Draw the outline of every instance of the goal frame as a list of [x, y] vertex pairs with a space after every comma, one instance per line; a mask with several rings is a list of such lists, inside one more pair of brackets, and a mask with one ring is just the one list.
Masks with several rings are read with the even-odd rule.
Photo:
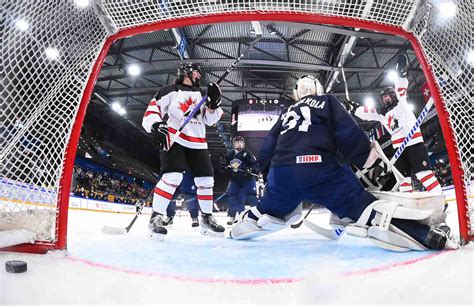
[[464, 174], [459, 155], [458, 148], [448, 112], [445, 107], [432, 70], [427, 60], [421, 44], [415, 36], [401, 27], [377, 23], [376, 22], [342, 17], [327, 16], [316, 13], [310, 13], [294, 12], [290, 13], [280, 12], [234, 12], [230, 13], [212, 13], [212, 15], [171, 19], [119, 30], [118, 32], [108, 36], [103, 44], [100, 52], [96, 59], [83, 92], [80, 104], [66, 148], [57, 202], [57, 206], [60, 212], [56, 220], [56, 241], [52, 243], [39, 241], [33, 244], [23, 244], [4, 248], [3, 251], [8, 251], [32, 253], [45, 253], [49, 250], [63, 250], [67, 248], [67, 228], [68, 220], [69, 192], [71, 185], [73, 168], [82, 127], [89, 102], [100, 71], [112, 44], [119, 39], [145, 33], [172, 28], [204, 24], [212, 24], [251, 21], [272, 21], [305, 23], [309, 24], [352, 27], [394, 35], [402, 37], [409, 41], [414, 51], [422, 69], [434, 102], [445, 141], [451, 169], [457, 202], [461, 244], [465, 244], [474, 239], [474, 237], [469, 235], [467, 211], [468, 207], [467, 192], [463, 178]]

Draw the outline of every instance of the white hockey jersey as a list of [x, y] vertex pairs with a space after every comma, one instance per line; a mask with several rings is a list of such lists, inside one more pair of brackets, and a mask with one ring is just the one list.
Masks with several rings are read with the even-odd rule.
[[[142, 125], [147, 132], [151, 134], [153, 124], [163, 121], [164, 115], [168, 115], [167, 125], [170, 136], [176, 133], [186, 118], [185, 114], [189, 113], [202, 99], [202, 95], [199, 88], [179, 84], [177, 85], [171, 85], [161, 88], [157, 95], [151, 101], [144, 115]], [[221, 117], [223, 113], [223, 109], [217, 108], [212, 114], [203, 103], [195, 118], [189, 121], [182, 131], [179, 137], [174, 141], [185, 147], [193, 149], [208, 149], [206, 138], [206, 130], [205, 125], [214, 125]]]
[[[398, 104], [384, 115], [377, 113], [375, 107], [370, 108], [365, 106], [358, 107], [355, 112], [355, 115], [363, 120], [372, 120], [381, 122], [386, 129], [391, 135], [391, 140], [393, 148], [398, 148], [403, 142], [405, 138], [409, 133], [411, 129], [416, 123], [416, 118], [412, 111], [409, 109], [407, 101], [407, 91], [408, 79], [399, 77], [395, 81], [395, 89], [398, 100]], [[412, 138], [407, 145], [408, 146], [423, 142], [422, 134], [419, 127], [415, 132]]]

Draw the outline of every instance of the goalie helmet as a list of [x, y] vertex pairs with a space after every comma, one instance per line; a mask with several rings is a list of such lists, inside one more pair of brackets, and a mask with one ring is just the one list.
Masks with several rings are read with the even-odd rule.
[[323, 87], [319, 81], [318, 79], [313, 76], [309, 75], [302, 75], [298, 80], [293, 91], [294, 97], [296, 101], [297, 101], [307, 96], [312, 95], [324, 95], [324, 91]]
[[198, 87], [200, 86], [200, 78], [197, 78], [193, 79], [192, 76], [193, 71], [198, 71], [201, 75], [202, 71], [200, 65], [195, 63], [188, 62], [188, 63], [181, 63], [178, 69], [178, 77], [176, 81], [176, 84], [182, 84], [183, 81], [186, 76], [190, 79], [193, 85], [193, 86]]
[[378, 112], [382, 114], [385, 114], [396, 106], [398, 102], [398, 99], [394, 88], [389, 86], [383, 89], [380, 94], [380, 97], [378, 105]]
[[232, 143], [235, 151], [237, 152], [241, 152], [245, 147], [245, 141], [243, 137], [241, 136], [237, 136], [233, 138]]

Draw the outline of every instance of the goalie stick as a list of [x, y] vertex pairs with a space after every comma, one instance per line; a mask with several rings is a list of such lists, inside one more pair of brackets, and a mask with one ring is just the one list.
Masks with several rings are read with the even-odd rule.
[[[170, 141], [167, 150], [169, 150], [181, 133], [184, 128], [196, 114], [203, 104], [208, 98], [207, 93], [198, 104], [194, 108], [189, 114], [184, 121], [178, 130], [170, 137]], [[251, 50], [262, 37], [262, 34], [257, 34], [256, 39], [251, 43], [247, 49], [243, 51], [240, 55], [231, 65], [218, 80], [216, 83], [219, 85], [236, 66], [241, 60], [247, 52]]]
[[345, 230], [345, 227], [343, 226], [338, 227], [334, 227], [330, 229], [324, 228], [306, 219], [303, 219], [303, 222], [309, 229], [318, 234], [332, 240], [337, 240], [341, 237]]
[[291, 225], [290, 227], [294, 229], [298, 228], [302, 225], [304, 220], [308, 217], [312, 210], [315, 206], [315, 204], [313, 203], [306, 214], [301, 221], [300, 221], [296, 223]]
[[340, 238], [344, 232], [345, 228], [344, 226], [338, 227], [333, 227], [330, 229], [324, 228], [308, 220], [307, 218], [316, 204], [312, 204], [312, 205], [302, 220], [296, 223], [291, 225], [290, 227], [294, 229], [298, 228], [303, 224], [307, 227], [312, 231], [324, 237], [332, 240], [336, 240]]
[[141, 214], [146, 202], [147, 202], [153, 197], [154, 191], [154, 187], [151, 192], [147, 197], [136, 213], [134, 217], [130, 223], [127, 227], [123, 228], [108, 226], [103, 226], [101, 230], [104, 234], [113, 235], [126, 235], [130, 230], [134, 224], [140, 214]]

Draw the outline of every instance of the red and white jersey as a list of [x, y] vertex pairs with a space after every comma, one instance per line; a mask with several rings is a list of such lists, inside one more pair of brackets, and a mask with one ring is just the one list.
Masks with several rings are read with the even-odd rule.
[[[417, 119], [413, 113], [409, 108], [407, 101], [407, 90], [408, 80], [405, 78], [397, 78], [395, 81], [395, 89], [398, 100], [398, 104], [384, 115], [377, 113], [375, 107], [370, 108], [365, 106], [358, 107], [355, 112], [356, 116], [364, 120], [372, 120], [381, 122], [386, 129], [391, 135], [391, 140], [393, 148], [398, 148], [402, 143], [412, 128], [415, 124]], [[408, 146], [423, 142], [422, 134], [419, 127], [415, 132], [412, 138], [407, 145]]]
[[[153, 124], [163, 121], [164, 115], [168, 115], [167, 125], [170, 136], [175, 134], [185, 120], [187, 114], [201, 101], [203, 97], [199, 88], [179, 84], [177, 85], [170, 85], [162, 88], [158, 93], [151, 101], [144, 115], [142, 125], [147, 132], [151, 133]], [[185, 147], [195, 149], [208, 149], [206, 138], [206, 130], [205, 125], [211, 126], [218, 122], [223, 113], [223, 109], [217, 108], [212, 114], [203, 103], [195, 118], [189, 121], [182, 131], [179, 137], [174, 141]]]

